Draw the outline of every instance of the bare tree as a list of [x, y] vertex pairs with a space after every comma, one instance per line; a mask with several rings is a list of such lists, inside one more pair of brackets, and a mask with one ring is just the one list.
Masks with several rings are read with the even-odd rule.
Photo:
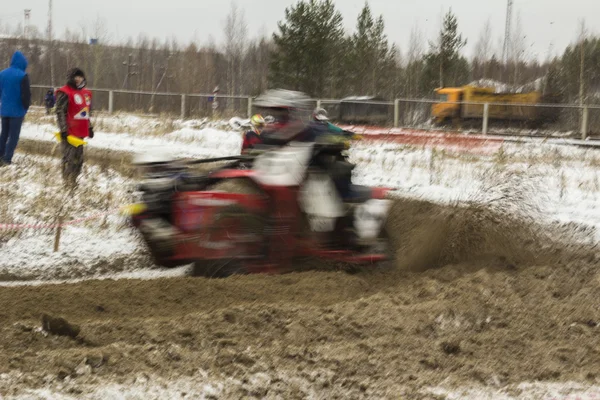
[[8, 34], [10, 31], [10, 25], [4, 22], [0, 19], [0, 34]]
[[514, 76], [513, 83], [515, 84], [519, 83], [521, 75], [521, 65], [528, 56], [527, 51], [527, 37], [524, 32], [521, 15], [519, 11], [516, 17], [516, 21], [513, 32], [511, 36], [511, 45], [512, 61], [514, 65]]
[[225, 20], [224, 26], [225, 42], [224, 47], [228, 65], [228, 87], [230, 95], [234, 95], [237, 89], [238, 83], [241, 79], [243, 71], [242, 61], [247, 45], [246, 37], [247, 35], [247, 26], [244, 11], [239, 9], [236, 3], [232, 1], [230, 11]]
[[408, 50], [406, 56], [406, 90], [409, 97], [413, 97], [417, 95], [418, 91], [418, 83], [421, 70], [420, 64], [424, 55], [424, 39], [423, 34], [418, 25], [416, 23], [411, 30]]
[[89, 64], [91, 68], [90, 81], [92, 85], [98, 86], [107, 70], [107, 65], [101, 61], [103, 61], [106, 50], [110, 44], [110, 36], [107, 29], [107, 23], [106, 19], [97, 16], [95, 20], [91, 23], [91, 27], [88, 36], [92, 39], [96, 39], [96, 44], [90, 43], [89, 49], [89, 56], [90, 60]]
[[481, 66], [483, 71], [482, 75], [483, 79], [488, 78], [488, 65], [490, 58], [491, 60], [493, 50], [492, 49], [493, 44], [491, 20], [488, 18], [483, 27], [480, 33], [480, 35], [475, 47], [475, 51], [473, 59], [475, 64]]
[[389, 89], [388, 96], [390, 98], [396, 98], [402, 95], [404, 90], [403, 73], [402, 67], [403, 63], [403, 56], [402, 52], [400, 48], [397, 44], [392, 44], [390, 52], [391, 52], [390, 63], [388, 67], [392, 76], [393, 84]]
[[206, 43], [203, 48], [204, 55], [204, 64], [205, 74], [204, 87], [204, 92], [208, 93], [212, 92], [213, 88], [219, 83], [217, 79], [217, 70], [218, 56], [219, 54], [215, 40], [213, 36], [209, 35], [207, 39]]
[[407, 53], [407, 61], [412, 62], [418, 60], [422, 58], [424, 54], [424, 39], [423, 34], [418, 25], [416, 23], [411, 30], [409, 41], [409, 45]]
[[251, 41], [245, 53], [243, 63], [244, 75], [243, 73], [244, 85], [244, 93], [252, 95], [257, 95], [267, 88], [267, 82], [269, 63], [269, 58], [271, 51], [270, 44], [267, 37], [263, 36]]
[[240, 15], [240, 20], [238, 24], [236, 43], [235, 51], [237, 60], [238, 68], [238, 77], [240, 84], [238, 90], [240, 91], [237, 93], [243, 93], [245, 89], [242, 84], [245, 81], [243, 75], [243, 65], [242, 61], [248, 47], [247, 37], [248, 33], [247, 25], [244, 12], [242, 11]]
[[585, 100], [585, 50], [587, 38], [587, 33], [585, 23], [585, 19], [580, 19], [579, 40], [580, 63], [579, 92], [579, 103], [581, 107]]

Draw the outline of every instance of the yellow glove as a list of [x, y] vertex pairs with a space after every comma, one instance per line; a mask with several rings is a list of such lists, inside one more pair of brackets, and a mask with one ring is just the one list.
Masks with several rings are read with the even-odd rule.
[[[68, 134], [67, 138], [67, 142], [73, 146], [77, 147], [88, 144], [82, 139]], [[60, 131], [55, 133], [55, 137], [59, 143], [62, 141], [61, 135]]]

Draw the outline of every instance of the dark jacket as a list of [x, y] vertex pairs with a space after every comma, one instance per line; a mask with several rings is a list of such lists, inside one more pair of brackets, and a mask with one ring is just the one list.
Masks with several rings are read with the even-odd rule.
[[255, 147], [254, 146], [259, 144], [262, 142], [261, 138], [254, 130], [250, 130], [245, 133], [243, 140], [242, 148], [242, 152], [245, 150], [252, 149]]
[[51, 91], [50, 91], [45, 95], [44, 102], [46, 106], [46, 107], [50, 108], [54, 107], [55, 103], [55, 97], [53, 92]]
[[10, 67], [0, 72], [0, 115], [3, 117], [24, 117], [31, 103], [31, 93], [29, 80], [28, 76], [25, 72], [28, 64], [27, 60], [21, 52], [16, 51], [12, 57]]

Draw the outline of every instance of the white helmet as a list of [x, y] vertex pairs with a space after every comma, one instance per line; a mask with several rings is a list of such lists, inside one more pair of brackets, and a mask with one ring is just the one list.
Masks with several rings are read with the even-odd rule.
[[302, 121], [307, 124], [310, 119], [313, 105], [314, 104], [308, 96], [301, 92], [279, 89], [272, 89], [266, 91], [255, 99], [254, 104], [257, 109], [264, 115], [272, 115], [277, 121], [282, 117], [287, 120], [291, 120]]
[[323, 108], [316, 108], [313, 112], [313, 118], [318, 121], [329, 121], [328, 114], [328, 112]]
[[258, 96], [254, 102], [254, 106], [262, 108], [283, 108], [306, 109], [311, 109], [311, 99], [305, 94], [301, 92], [282, 89], [271, 89]]

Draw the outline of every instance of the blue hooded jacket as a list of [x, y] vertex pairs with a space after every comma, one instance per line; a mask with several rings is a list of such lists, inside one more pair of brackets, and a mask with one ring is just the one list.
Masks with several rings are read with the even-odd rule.
[[10, 67], [0, 72], [0, 116], [5, 117], [24, 117], [29, 107], [31, 98], [29, 80], [26, 71], [28, 63], [26, 58], [20, 51], [16, 51], [12, 57]]

